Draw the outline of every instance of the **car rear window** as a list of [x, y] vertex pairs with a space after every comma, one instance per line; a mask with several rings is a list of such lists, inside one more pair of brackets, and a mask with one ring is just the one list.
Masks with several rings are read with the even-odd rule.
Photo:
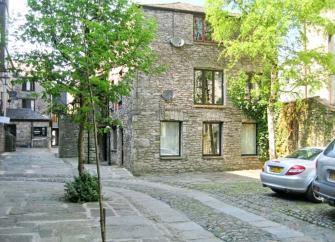
[[312, 149], [300, 149], [295, 151], [291, 154], [285, 157], [289, 158], [293, 158], [307, 160], [315, 160], [313, 159], [323, 151], [320, 149], [314, 148], [310, 148]]
[[325, 151], [324, 154], [325, 155], [329, 157], [335, 158], [335, 140], [329, 145], [328, 146]]

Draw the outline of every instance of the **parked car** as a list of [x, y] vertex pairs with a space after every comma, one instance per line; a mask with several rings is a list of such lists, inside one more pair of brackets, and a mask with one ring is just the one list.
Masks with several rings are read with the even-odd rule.
[[291, 154], [283, 158], [267, 161], [264, 165], [263, 170], [260, 175], [261, 181], [264, 187], [268, 187], [277, 193], [291, 193], [304, 194], [310, 201], [315, 202], [322, 202], [323, 199], [321, 197], [314, 193], [312, 185], [314, 179], [316, 174], [315, 164], [316, 160], [319, 155], [323, 150], [323, 148], [311, 147], [306, 147], [295, 151]]
[[330, 206], [335, 206], [335, 140], [331, 143], [330, 143], [323, 153], [319, 156], [316, 162], [316, 177], [313, 183], [313, 189], [316, 194], [324, 199]]

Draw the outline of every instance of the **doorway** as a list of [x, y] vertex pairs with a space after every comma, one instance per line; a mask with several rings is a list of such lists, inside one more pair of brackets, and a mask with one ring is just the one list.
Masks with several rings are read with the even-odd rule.
[[98, 136], [98, 143], [100, 151], [99, 153], [99, 157], [100, 161], [108, 161], [108, 135], [105, 133], [99, 133]]
[[121, 164], [119, 165], [124, 166], [124, 133], [123, 128], [120, 128], [121, 148]]
[[52, 128], [51, 133], [51, 146], [55, 147], [59, 145], [59, 129], [57, 128]]

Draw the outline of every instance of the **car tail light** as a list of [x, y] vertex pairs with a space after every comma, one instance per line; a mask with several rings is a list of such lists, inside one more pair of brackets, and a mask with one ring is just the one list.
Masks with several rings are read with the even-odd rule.
[[298, 165], [294, 165], [296, 166], [291, 167], [286, 174], [287, 175], [296, 175], [302, 173], [306, 168], [304, 166]]

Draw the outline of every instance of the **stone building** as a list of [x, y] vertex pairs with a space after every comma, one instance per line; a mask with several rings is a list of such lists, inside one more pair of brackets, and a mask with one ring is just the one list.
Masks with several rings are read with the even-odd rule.
[[16, 145], [23, 147], [42, 147], [47, 148], [51, 147], [52, 133], [52, 126], [53, 122], [51, 122], [52, 118], [48, 111], [48, 105], [41, 97], [43, 89], [39, 83], [34, 81], [28, 81], [21, 84], [14, 84], [10, 92], [10, 98], [7, 107], [7, 115], [10, 119], [10, 124], [6, 125], [8, 130], [16, 137]]
[[[142, 5], [146, 16], [156, 19], [157, 25], [157, 33], [151, 47], [159, 54], [159, 64], [166, 66], [167, 71], [159, 75], [152, 75], [146, 76], [140, 73], [134, 82], [131, 97], [124, 97], [114, 112], [113, 117], [123, 120], [123, 128], [112, 128], [111, 133], [111, 162], [127, 168], [135, 174], [158, 172], [215, 171], [219, 171], [231, 169], [249, 169], [261, 166], [257, 158], [257, 124], [251, 120], [245, 118], [241, 111], [233, 106], [229, 99], [227, 89], [229, 77], [224, 61], [218, 61], [220, 50], [215, 43], [211, 40], [210, 29], [206, 23], [204, 9], [198, 6], [182, 3], [164, 4]], [[246, 62], [245, 67], [250, 69], [251, 65]]]
[[7, 114], [10, 118], [10, 122], [7, 126], [11, 133], [16, 135], [16, 146], [24, 147], [41, 148], [49, 148], [51, 144], [50, 141], [51, 132], [50, 125], [50, 119], [48, 116], [42, 115], [28, 108], [20, 108], [16, 109], [7, 109]]

